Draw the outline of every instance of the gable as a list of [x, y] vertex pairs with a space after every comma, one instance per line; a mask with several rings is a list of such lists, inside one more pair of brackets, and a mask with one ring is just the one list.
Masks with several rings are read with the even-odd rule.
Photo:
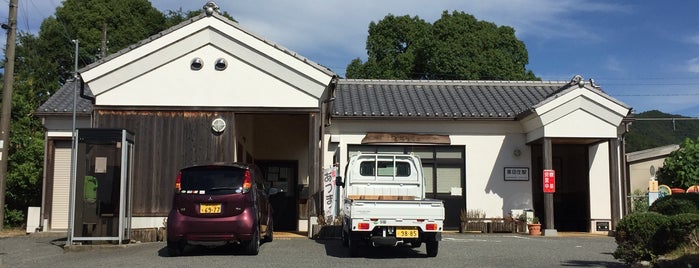
[[[321, 97], [334, 76], [332, 72], [289, 51], [255, 36], [240, 28], [235, 23], [217, 15], [202, 17], [170, 32], [153, 38], [146, 43], [119, 53], [105, 61], [85, 68], [81, 75], [96, 97], [95, 104], [102, 106], [188, 106], [211, 107], [290, 107], [317, 108]], [[190, 66], [195, 57], [201, 59], [203, 66], [200, 70], [193, 70]], [[227, 61], [227, 69], [217, 70], [213, 67], [218, 59]]]
[[596, 92], [596, 88], [574, 87], [551, 97], [533, 109], [534, 112], [521, 121], [529, 142], [545, 137], [560, 138], [616, 138], [618, 129], [622, 121], [628, 114], [630, 109], [623, 104], [612, 99], [604, 93]]

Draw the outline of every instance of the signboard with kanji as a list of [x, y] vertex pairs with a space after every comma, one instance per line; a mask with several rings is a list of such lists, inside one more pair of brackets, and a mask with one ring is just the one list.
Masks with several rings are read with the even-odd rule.
[[555, 170], [544, 170], [543, 173], [543, 192], [546, 193], [554, 193], [555, 191]]

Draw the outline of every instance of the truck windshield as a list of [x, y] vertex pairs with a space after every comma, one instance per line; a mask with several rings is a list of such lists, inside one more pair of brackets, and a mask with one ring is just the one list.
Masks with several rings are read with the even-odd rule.
[[408, 162], [396, 161], [365, 161], [360, 163], [360, 175], [365, 176], [384, 176], [409, 177], [411, 174], [410, 165]]

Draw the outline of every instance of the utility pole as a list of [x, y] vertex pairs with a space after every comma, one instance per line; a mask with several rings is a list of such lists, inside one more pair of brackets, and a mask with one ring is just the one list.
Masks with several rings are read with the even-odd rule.
[[100, 59], [104, 59], [107, 55], [107, 22], [103, 23], [102, 34], [101, 42]]
[[10, 139], [9, 135], [10, 129], [13, 83], [14, 81], [14, 68], [16, 40], [16, 28], [18, 0], [11, 0], [9, 6], [9, 11], [8, 24], [2, 24], [2, 28], [8, 31], [7, 33], [5, 57], [4, 76], [1, 113], [0, 118], [0, 230], [4, 229], [5, 205], [5, 198], [7, 174], [7, 166], [9, 155]]

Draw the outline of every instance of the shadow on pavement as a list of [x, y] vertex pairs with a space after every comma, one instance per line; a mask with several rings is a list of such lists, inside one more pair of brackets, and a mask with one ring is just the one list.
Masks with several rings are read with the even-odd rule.
[[[415, 258], [426, 258], [425, 247], [424, 245], [418, 248], [414, 248], [407, 245], [392, 247], [374, 247], [366, 245], [361, 245], [359, 251], [358, 258], [379, 259], [392, 259]], [[349, 248], [342, 245], [341, 239], [316, 239], [315, 242], [324, 245], [326, 253], [329, 256], [341, 258], [354, 258], [349, 255]]]

